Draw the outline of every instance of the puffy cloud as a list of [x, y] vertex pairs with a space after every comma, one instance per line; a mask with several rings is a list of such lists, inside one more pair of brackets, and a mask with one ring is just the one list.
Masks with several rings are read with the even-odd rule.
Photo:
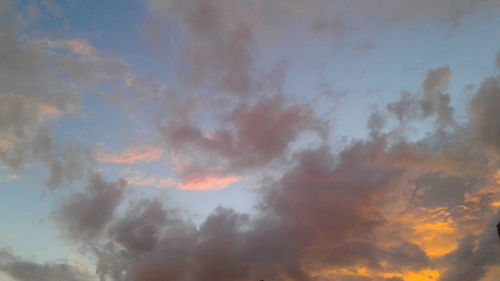
[[126, 189], [126, 180], [121, 180], [114, 182], [107, 182], [102, 179], [100, 175], [97, 174], [90, 177], [87, 186], [86, 192], [76, 193], [72, 195], [62, 203], [60, 207], [55, 211], [54, 216], [66, 236], [77, 241], [92, 241], [99, 237], [99, 236], [106, 227], [108, 222], [111, 220], [116, 209], [123, 199]]
[[400, 94], [400, 100], [396, 102], [388, 103], [386, 106], [386, 108], [389, 112], [394, 114], [401, 123], [406, 123], [406, 122], [415, 120], [419, 115], [420, 112], [417, 99], [409, 92], [405, 91]]
[[253, 105], [240, 105], [226, 117], [223, 124], [234, 129], [218, 129], [210, 134], [204, 134], [201, 129], [186, 123], [174, 124], [160, 128], [169, 143], [173, 148], [192, 147], [227, 160], [230, 164], [230, 169], [240, 169], [249, 168], [268, 164], [271, 160], [281, 157], [290, 144], [294, 140], [305, 130], [318, 130], [318, 123], [309, 107], [298, 104], [291, 104], [283, 96], [264, 99]]
[[105, 265], [100, 271], [105, 275], [113, 276], [113, 272], [124, 272], [114, 280], [122, 278], [134, 280], [159, 280], [166, 277], [190, 280], [242, 280], [264, 278], [289, 278], [293, 280], [310, 280], [315, 266], [327, 267], [365, 265], [377, 268], [383, 260], [397, 263], [402, 267], [412, 268], [427, 261], [426, 255], [415, 245], [405, 242], [396, 247], [384, 249], [372, 244], [369, 240], [374, 237], [375, 229], [385, 223], [380, 207], [382, 197], [402, 175], [399, 169], [374, 166], [372, 154], [381, 147], [375, 142], [354, 144], [337, 156], [330, 153], [327, 148], [303, 152], [299, 155], [297, 164], [277, 181], [269, 183], [261, 195], [258, 207], [259, 213], [254, 217], [219, 207], [197, 228], [173, 210], [164, 207], [157, 201], [140, 201], [133, 204], [125, 214], [111, 223], [109, 238], [127, 252], [122, 254], [111, 247], [102, 247], [97, 250]]
[[498, 109], [500, 105], [500, 77], [485, 79], [477, 93], [471, 101], [469, 106], [470, 120], [470, 128], [480, 142], [489, 148], [498, 155], [500, 152], [500, 125], [497, 121], [500, 117], [500, 112]]
[[422, 85], [424, 91], [424, 95], [421, 104], [423, 114], [425, 117], [433, 115], [437, 115], [437, 120], [440, 126], [449, 125], [454, 122], [453, 115], [453, 110], [450, 106], [450, 96], [442, 92], [448, 89], [449, 80], [452, 74], [449, 66], [444, 66], [439, 68], [429, 70]]
[[402, 92], [399, 101], [389, 103], [385, 106], [387, 110], [395, 115], [401, 123], [405, 123], [423, 118], [434, 116], [437, 117], [437, 122], [440, 128], [454, 124], [453, 109], [450, 105], [451, 97], [443, 92], [447, 90], [452, 73], [449, 66], [444, 66], [438, 68], [429, 70], [422, 84], [423, 95], [420, 98], [407, 91]]
[[237, 94], [244, 94], [249, 92], [255, 85], [252, 69], [253, 65], [252, 51], [253, 39], [253, 34], [248, 26], [225, 22], [219, 1], [148, 1], [152, 7], [151, 11], [158, 16], [166, 16], [177, 23], [186, 36], [184, 50], [184, 64], [183, 75], [186, 80], [195, 84], [210, 87]]

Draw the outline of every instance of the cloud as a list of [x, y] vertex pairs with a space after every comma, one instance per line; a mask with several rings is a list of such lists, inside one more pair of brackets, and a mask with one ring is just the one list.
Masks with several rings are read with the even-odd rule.
[[51, 263], [39, 264], [34, 262], [23, 260], [13, 255], [5, 250], [0, 250], [0, 271], [5, 273], [17, 281], [83, 281], [92, 280], [94, 276], [90, 276], [87, 272], [83, 272], [71, 265], [64, 263]]
[[173, 123], [159, 128], [172, 148], [176, 149], [189, 148], [194, 148], [211, 155], [215, 155], [229, 162], [229, 168], [234, 170], [251, 168], [264, 165], [282, 156], [290, 144], [294, 140], [305, 131], [320, 131], [320, 127], [309, 106], [290, 103], [284, 97], [278, 96], [267, 99], [264, 99], [252, 105], [243, 104], [239, 106], [226, 116], [222, 124], [234, 129], [217, 129], [209, 134], [205, 134], [201, 129], [184, 122], [179, 124]]
[[415, 120], [419, 116], [420, 110], [417, 99], [409, 92], [405, 91], [401, 92], [399, 101], [390, 103], [385, 106], [389, 113], [393, 113], [401, 123], [406, 123], [406, 122]]
[[86, 192], [77, 193], [73, 194], [63, 202], [54, 213], [54, 217], [61, 227], [64, 234], [68, 237], [77, 241], [92, 241], [98, 238], [105, 228], [108, 222], [111, 220], [116, 209], [121, 202], [125, 194], [127, 184], [125, 180], [121, 180], [114, 182], [107, 182], [102, 179], [100, 175], [97, 174], [90, 177], [87, 185]]
[[162, 158], [163, 154], [163, 150], [159, 148], [155, 147], [147, 146], [142, 147], [137, 147], [126, 150], [119, 153], [111, 154], [100, 153], [96, 156], [98, 161], [107, 163], [124, 164], [147, 163], [156, 161]]
[[[94, 90], [104, 81], [120, 81], [126, 76], [127, 66], [123, 61], [110, 57], [103, 57], [88, 41], [81, 39], [73, 39], [69, 40], [48, 38], [35, 38], [21, 35], [29, 26], [20, 22], [22, 18], [14, 10], [13, 3], [5, 0], [0, 7], [0, 55], [2, 59], [0, 66], [0, 140], [0, 162], [9, 168], [20, 171], [34, 160], [42, 161], [51, 175], [46, 184], [51, 188], [68, 184], [72, 181], [85, 175], [90, 168], [91, 158], [89, 146], [71, 140], [61, 144], [52, 137], [52, 129], [58, 120], [74, 112], [78, 108], [81, 95], [89, 90]], [[31, 9], [33, 16], [45, 10], [57, 15], [58, 6], [50, 1], [42, 1], [42, 10], [33, 5]], [[26, 5], [20, 5], [19, 9], [24, 9]]]
[[498, 243], [498, 235], [495, 231], [495, 225], [500, 215], [499, 213], [495, 213], [487, 222], [482, 233], [476, 237], [467, 236], [460, 243], [459, 247], [454, 252], [449, 254], [445, 258], [451, 265], [439, 280], [440, 281], [476, 280], [479, 280], [487, 271], [487, 266], [498, 264], [500, 261], [500, 255], [497, 248], [491, 246]]
[[500, 123], [495, 121], [500, 119], [500, 113], [498, 109], [500, 105], [500, 78], [496, 77], [494, 78], [488, 78], [483, 81], [480, 88], [469, 104], [470, 124], [471, 131], [473, 132], [478, 140], [492, 151], [498, 155], [500, 154]]
[[231, 176], [224, 176], [220, 170], [204, 168], [200, 170], [190, 166], [184, 166], [175, 168], [178, 177], [174, 178], [150, 177], [145, 176], [141, 171], [133, 171], [129, 169], [125, 170], [122, 175], [127, 181], [128, 185], [145, 186], [160, 188], [177, 188], [187, 190], [217, 190], [225, 188], [232, 184], [243, 180], [243, 177]]
[[438, 68], [429, 70], [422, 85], [424, 91], [424, 95], [421, 104], [423, 114], [425, 117], [433, 115], [437, 115], [437, 120], [440, 126], [448, 125], [453, 123], [453, 110], [450, 106], [450, 96], [442, 92], [447, 90], [450, 78], [452, 73], [448, 65]]
[[447, 90], [452, 73], [449, 66], [445, 66], [429, 70], [421, 86], [423, 91], [421, 98], [406, 91], [402, 92], [398, 101], [386, 104], [386, 109], [397, 117], [400, 122], [404, 124], [417, 120], [433, 116], [437, 117], [438, 126], [442, 128], [450, 125], [454, 125], [453, 109], [450, 105], [451, 97], [443, 92]]
[[[494, 219], [499, 214], [490, 215], [498, 196], [496, 185], [498, 169], [475, 138], [469, 134], [472, 122], [446, 129], [436, 127], [419, 139], [408, 140], [397, 128], [384, 132], [381, 122], [370, 120], [373, 133], [363, 140], [354, 140], [335, 150], [325, 142], [318, 146], [299, 149], [283, 165], [281, 174], [260, 181], [254, 213], [250, 215], [219, 206], [197, 226], [181, 212], [157, 200], [139, 200], [131, 203], [125, 212], [114, 214], [116, 209], [122, 195], [118, 183], [108, 183], [109, 196], [101, 188], [80, 200], [84, 206], [94, 205], [105, 211], [89, 226], [70, 211], [62, 225], [66, 235], [91, 244], [98, 261], [97, 272], [104, 278], [115, 280], [162, 280], [166, 278], [182, 280], [255, 280], [267, 279], [288, 280], [431, 280], [453, 281], [465, 276], [472, 280], [479, 280], [498, 259], [490, 246], [495, 236]], [[222, 120], [232, 128], [206, 133], [189, 123], [189, 116], [163, 132], [175, 151], [188, 147], [223, 158], [235, 167], [254, 167], [255, 163], [265, 165], [281, 157], [293, 139], [314, 124], [313, 113], [306, 107], [290, 104], [279, 98], [238, 106]], [[173, 184], [206, 187], [213, 183], [223, 185], [240, 179], [230, 173], [231, 169], [195, 159], [183, 162], [173, 157], [175, 171], [178, 177]], [[429, 71], [423, 85], [423, 97], [414, 103], [421, 113], [421, 101], [444, 90], [451, 71], [445, 67]], [[394, 112], [396, 120], [409, 120], [408, 107], [388, 106], [386, 110]], [[471, 102], [471, 106], [485, 106], [476, 100], [492, 98], [483, 85]], [[70, 207], [85, 215], [87, 207], [79, 207], [74, 199]], [[140, 173], [129, 172], [140, 182], [149, 180]], [[489, 122], [471, 114], [473, 122]], [[152, 179], [151, 186], [160, 182]], [[96, 205], [97, 196], [103, 199]], [[107, 241], [103, 245], [94, 241]]]

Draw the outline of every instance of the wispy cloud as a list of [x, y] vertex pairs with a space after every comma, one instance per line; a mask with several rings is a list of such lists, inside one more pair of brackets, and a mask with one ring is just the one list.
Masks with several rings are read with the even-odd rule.
[[97, 154], [97, 160], [101, 162], [119, 164], [125, 164], [146, 163], [153, 162], [161, 159], [164, 153], [162, 149], [156, 147], [148, 146], [142, 146], [129, 149], [121, 152], [109, 154], [103, 153], [101, 152]]
[[126, 169], [126, 170], [122, 172], [122, 176], [127, 180], [128, 184], [138, 186], [144, 186], [160, 188], [170, 188], [175, 186], [175, 180], [171, 178], [152, 177], [148, 177], [142, 172], [138, 171], [134, 171], [130, 169]]
[[190, 190], [213, 190], [222, 189], [227, 187], [232, 184], [243, 180], [243, 177], [231, 176], [222, 176], [218, 177], [214, 176], [208, 176], [200, 178], [190, 178], [189, 180], [185, 180], [180, 183], [178, 187], [181, 189]]
[[5, 183], [15, 181], [17, 181], [21, 179], [21, 176], [17, 174], [10, 174], [8, 175], [0, 175], [0, 183]]

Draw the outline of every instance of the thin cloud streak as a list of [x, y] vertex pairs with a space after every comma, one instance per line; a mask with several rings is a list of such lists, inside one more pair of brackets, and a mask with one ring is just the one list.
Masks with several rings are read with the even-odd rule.
[[101, 162], [119, 164], [129, 164], [144, 163], [148, 163], [160, 160], [163, 157], [164, 151], [160, 148], [148, 146], [138, 147], [131, 148], [121, 152], [111, 154], [101, 153], [103, 152], [97, 154], [97, 160]]

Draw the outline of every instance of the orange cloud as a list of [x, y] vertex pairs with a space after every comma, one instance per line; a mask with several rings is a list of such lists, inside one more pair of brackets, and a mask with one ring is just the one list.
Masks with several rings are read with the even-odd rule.
[[163, 150], [159, 148], [148, 146], [138, 147], [127, 150], [120, 153], [110, 154], [99, 153], [97, 156], [97, 161], [108, 163], [123, 164], [146, 163], [156, 161], [160, 159], [163, 155]]
[[231, 184], [242, 180], [244, 178], [233, 176], [224, 177], [210, 176], [199, 178], [194, 178], [190, 179], [186, 182], [181, 183], [179, 186], [180, 189], [189, 190], [202, 190], [221, 189], [225, 188]]
[[420, 247], [431, 257], [438, 257], [448, 253], [456, 249], [459, 239], [461, 238], [459, 232], [457, 232], [455, 223], [451, 218], [449, 213], [443, 208], [430, 209], [424, 208], [420, 208], [417, 212], [403, 215], [402, 220], [408, 222], [413, 222], [411, 237], [407, 238]]
[[390, 278], [400, 278], [405, 281], [434, 281], [438, 280], [442, 272], [439, 270], [429, 268], [425, 268], [417, 271], [395, 272], [386, 272], [382, 269], [377, 270], [363, 267], [342, 267], [314, 273], [310, 273], [319, 279], [327, 279], [329, 280], [335, 277], [343, 278], [341, 277], [350, 277], [354, 279], [359, 278], [363, 278], [379, 280], [384, 280]]

